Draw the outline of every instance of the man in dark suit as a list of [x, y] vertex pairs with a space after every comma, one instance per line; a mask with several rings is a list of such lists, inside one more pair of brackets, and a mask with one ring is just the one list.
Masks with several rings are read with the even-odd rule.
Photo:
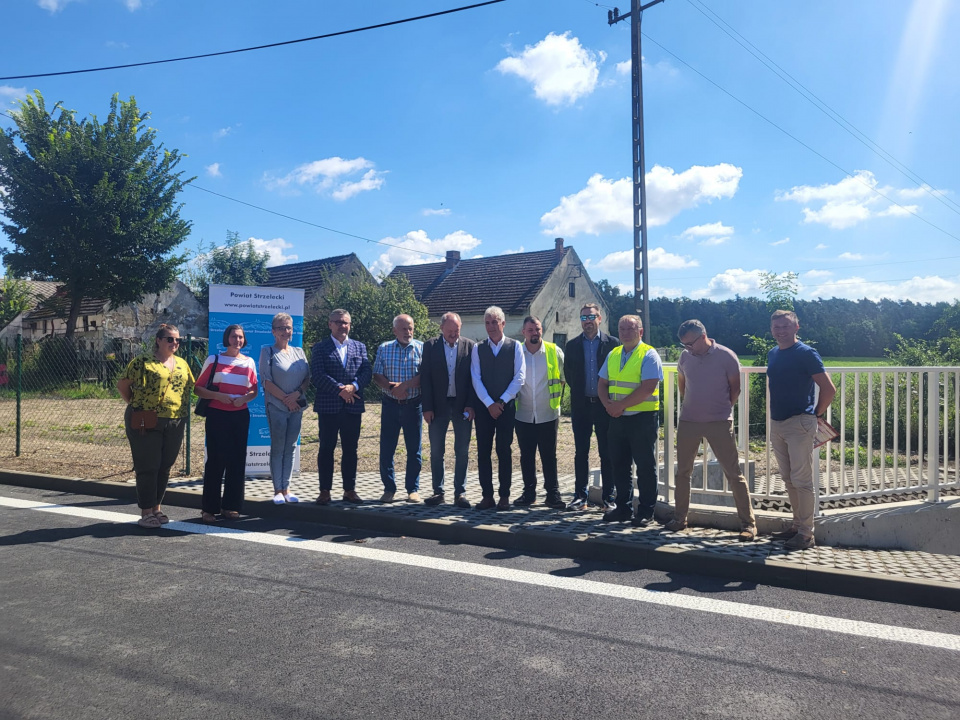
[[588, 303], [581, 308], [580, 320], [583, 333], [567, 342], [565, 349], [564, 375], [570, 392], [572, 423], [575, 445], [575, 492], [573, 500], [567, 505], [567, 510], [582, 510], [586, 508], [588, 494], [589, 462], [591, 438], [596, 433], [601, 466], [602, 496], [606, 513], [615, 509], [615, 487], [607, 444], [607, 435], [610, 419], [598, 396], [598, 374], [610, 351], [621, 343], [618, 339], [599, 330], [602, 320], [600, 308], [597, 304]]
[[312, 380], [317, 390], [314, 408], [318, 415], [319, 433], [318, 465], [320, 492], [316, 502], [326, 506], [331, 500], [335, 450], [339, 436], [342, 454], [341, 467], [344, 501], [356, 504], [364, 502], [355, 491], [358, 458], [357, 453], [361, 424], [361, 416], [364, 411], [363, 391], [371, 381], [372, 371], [365, 345], [348, 337], [351, 319], [349, 312], [338, 308], [327, 317], [331, 336], [312, 346], [310, 366]]
[[444, 463], [446, 435], [451, 422], [453, 426], [455, 463], [454, 476], [454, 504], [461, 508], [471, 508], [465, 494], [465, 486], [472, 425], [475, 415], [475, 400], [470, 373], [471, 357], [474, 341], [460, 336], [462, 323], [459, 314], [448, 312], [440, 318], [441, 335], [425, 343], [420, 371], [423, 417], [427, 423], [431, 454], [431, 467], [433, 495], [424, 502], [428, 505], [438, 505], [445, 502], [445, 472]]

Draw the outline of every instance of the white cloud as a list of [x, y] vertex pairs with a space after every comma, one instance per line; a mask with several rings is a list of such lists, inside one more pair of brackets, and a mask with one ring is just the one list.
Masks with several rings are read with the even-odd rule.
[[[888, 186], [881, 187], [871, 171], [860, 170], [834, 184], [825, 184], [818, 186], [796, 186], [787, 192], [778, 192], [774, 198], [779, 201], [793, 201], [803, 205], [804, 222], [822, 224], [832, 229], [845, 229], [875, 217], [901, 217], [918, 211], [918, 206], [914, 205], [902, 207], [891, 203], [882, 196], [889, 198], [898, 195], [902, 198], [913, 195], [914, 189], [899, 189]], [[821, 202], [819, 208], [810, 207]]]
[[204, 167], [208, 176], [213, 177], [222, 177], [219, 163], [213, 163]]
[[422, 215], [427, 217], [432, 216], [448, 216], [451, 214], [451, 210], [447, 208], [440, 208], [436, 209], [430, 208], [426, 208], [421, 211]]
[[816, 250], [823, 250], [828, 248], [829, 246], [825, 244], [821, 243], [814, 248]]
[[5, 85], [0, 85], [0, 109], [6, 109], [15, 101], [24, 99], [27, 94], [26, 87], [16, 87]]
[[803, 273], [802, 276], [809, 280], [815, 280], [823, 278], [832, 276], [834, 272], [827, 270], [811, 270]]
[[757, 269], [748, 271], [738, 268], [736, 269], [729, 269], [713, 277], [704, 288], [696, 290], [692, 293], [692, 298], [707, 298], [718, 299], [737, 295], [742, 296], [759, 296], [760, 274], [764, 271]]
[[137, 10], [142, 7], [142, 0], [123, 0], [125, 6], [132, 12]]
[[[674, 270], [700, 266], [696, 259], [667, 252], [661, 246], [648, 251], [648, 261], [650, 269], [663, 269]], [[631, 271], [634, 266], [634, 255], [633, 250], [625, 250], [608, 254], [591, 266], [608, 272], [623, 271]]]
[[684, 295], [682, 288], [675, 288], [650, 285], [649, 297], [654, 298], [658, 298], [662, 297], [669, 298], [676, 298], [683, 297]]
[[803, 290], [806, 296], [812, 298], [825, 297], [838, 297], [850, 299], [866, 298], [872, 300], [887, 298], [925, 303], [953, 302], [960, 297], [960, 276], [946, 278], [934, 275], [922, 277], [916, 276], [908, 280], [897, 282], [870, 282], [860, 277], [853, 277], [834, 280], [817, 285], [808, 286]]
[[550, 33], [536, 45], [526, 46], [520, 54], [501, 60], [496, 67], [500, 73], [516, 75], [532, 84], [535, 96], [550, 105], [572, 104], [578, 99], [593, 92], [599, 75], [598, 64], [605, 62], [606, 56], [603, 52], [595, 53], [583, 47], [577, 37], [571, 38], [569, 31], [561, 35]]
[[275, 238], [267, 240], [251, 237], [248, 239], [253, 242], [256, 252], [268, 252], [270, 256], [266, 266], [271, 267], [281, 265], [298, 260], [298, 255], [294, 254], [285, 255], [284, 251], [293, 247], [292, 243], [287, 242], [282, 238]]
[[[596, 235], [633, 229], [633, 185], [631, 177], [618, 180], [606, 179], [599, 173], [589, 178], [585, 188], [572, 195], [562, 197], [559, 205], [542, 216], [540, 221], [545, 234], [573, 237], [581, 233]], [[648, 205], [647, 222], [648, 227], [664, 225], [681, 212], [712, 200], [734, 197], [743, 173], [741, 168], [727, 163], [711, 166], [694, 166], [678, 174], [672, 168], [656, 165], [645, 175]]]
[[770, 245], [773, 246], [779, 246], [784, 245], [790, 242], [790, 238], [788, 237], [777, 241], [771, 242]]
[[461, 229], [436, 240], [430, 239], [424, 230], [410, 231], [399, 238], [389, 237], [383, 238], [383, 242], [392, 245], [371, 264], [369, 269], [376, 277], [381, 273], [389, 273], [395, 266], [430, 263], [441, 261], [447, 250], [457, 250], [462, 253], [473, 249], [481, 244], [480, 240]]
[[[383, 185], [386, 172], [374, 169], [374, 163], [362, 157], [347, 159], [336, 156], [299, 165], [284, 177], [276, 177], [265, 174], [263, 181], [268, 190], [286, 190], [296, 193], [300, 187], [310, 187], [318, 193], [328, 193], [336, 200], [345, 200], [365, 191], [379, 189]], [[358, 180], [350, 179], [362, 173]]]
[[708, 238], [698, 243], [698, 245], [706, 247], [718, 246], [726, 243], [729, 238], [725, 237], [711, 237], [713, 238]]
[[635, 289], [633, 285], [629, 285], [625, 283], [619, 283], [615, 286], [620, 290], [621, 294], [633, 293]]
[[839, 255], [837, 259], [841, 260], [854, 261], [858, 261], [863, 259], [863, 255], [858, 253], [844, 252]]
[[500, 254], [505, 255], [519, 254], [526, 252], [522, 245], [517, 249], [509, 249], [505, 250]]
[[215, 138], [223, 138], [228, 136], [232, 131], [233, 127], [225, 127], [217, 130], [214, 134]]
[[702, 246], [715, 246], [723, 244], [734, 234], [734, 227], [723, 225], [721, 221], [707, 224], [695, 226], [688, 228], [681, 233], [681, 237], [688, 239], [701, 238], [705, 238], [698, 244]]
[[43, 9], [47, 10], [51, 13], [57, 12], [63, 9], [68, 4], [74, 0], [37, 0], [37, 5]]
[[[667, 61], [659, 61], [653, 65], [649, 64], [646, 57], [644, 55], [641, 60], [644, 77], [648, 79], [649, 73], [657, 72], [670, 77], [678, 75], [679, 71]], [[620, 76], [630, 76], [632, 73], [632, 60], [626, 60], [615, 64], [615, 73]]]
[[616, 63], [615, 70], [618, 75], [631, 75], [632, 71], [632, 61], [630, 60], [620, 62]]

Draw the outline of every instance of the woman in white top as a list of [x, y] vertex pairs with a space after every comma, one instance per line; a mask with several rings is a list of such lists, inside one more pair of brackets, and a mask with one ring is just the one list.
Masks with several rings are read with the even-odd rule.
[[[250, 418], [247, 403], [258, 395], [257, 373], [253, 359], [240, 353], [246, 342], [243, 329], [240, 325], [229, 325], [223, 333], [224, 352], [207, 358], [194, 389], [198, 397], [210, 399], [206, 419], [206, 435], [207, 459], [205, 464], [201, 519], [206, 523], [216, 522], [218, 512], [224, 520], [237, 520], [243, 502], [248, 433]], [[209, 388], [205, 387], [213, 372], [213, 385]]]
[[306, 406], [306, 390], [310, 382], [310, 372], [303, 348], [289, 345], [293, 334], [293, 321], [288, 313], [279, 313], [273, 317], [272, 326], [275, 344], [261, 347], [259, 367], [265, 394], [265, 407], [271, 438], [270, 462], [271, 474], [275, 490], [274, 503], [299, 502], [297, 496], [288, 491], [293, 469], [293, 458], [301, 428], [303, 410]]

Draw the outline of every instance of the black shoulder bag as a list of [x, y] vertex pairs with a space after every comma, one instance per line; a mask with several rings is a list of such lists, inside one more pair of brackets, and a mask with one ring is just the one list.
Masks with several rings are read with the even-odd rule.
[[[200, 398], [197, 403], [194, 412], [195, 415], [206, 418], [208, 411], [211, 400], [207, 398]], [[216, 355], [213, 355], [215, 359], [209, 376], [205, 386], [209, 390], [213, 389], [213, 379], [218, 366], [218, 359]]]

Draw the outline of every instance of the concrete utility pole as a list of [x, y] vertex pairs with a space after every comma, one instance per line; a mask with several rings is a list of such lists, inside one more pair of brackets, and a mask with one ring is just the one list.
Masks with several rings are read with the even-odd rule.
[[631, 21], [633, 124], [634, 235], [634, 265], [635, 309], [642, 319], [648, 338], [651, 326], [648, 289], [649, 285], [647, 234], [646, 219], [645, 164], [643, 122], [641, 25], [643, 11], [665, 0], [653, 0], [644, 5], [640, 5], [640, 0], [631, 0], [631, 12], [622, 16], [617, 8], [608, 12], [608, 26], [629, 18]]

